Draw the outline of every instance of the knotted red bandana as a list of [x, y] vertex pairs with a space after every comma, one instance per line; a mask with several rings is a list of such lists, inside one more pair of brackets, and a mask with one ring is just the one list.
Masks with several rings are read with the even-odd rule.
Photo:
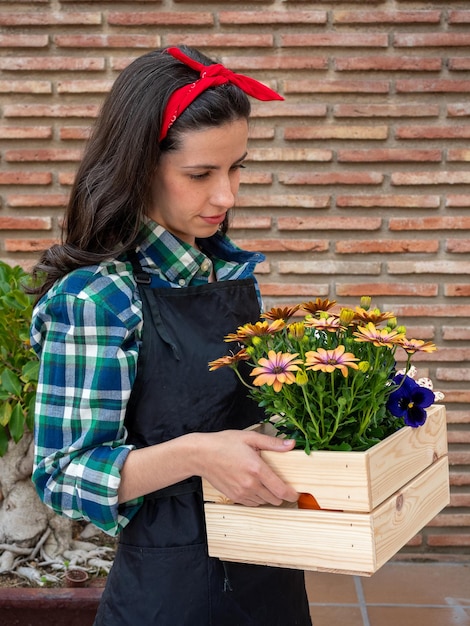
[[226, 83], [231, 83], [237, 86], [247, 94], [259, 100], [265, 101], [276, 100], [285, 100], [282, 96], [251, 77], [235, 73], [221, 64], [204, 65], [184, 54], [179, 48], [171, 47], [165, 51], [199, 73], [201, 77], [195, 81], [176, 90], [170, 97], [163, 115], [162, 126], [159, 140], [162, 141], [166, 136], [171, 126], [187, 107], [206, 89]]

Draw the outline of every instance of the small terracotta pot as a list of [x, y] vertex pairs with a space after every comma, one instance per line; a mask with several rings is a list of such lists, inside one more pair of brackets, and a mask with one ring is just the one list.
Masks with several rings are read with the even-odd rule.
[[81, 587], [86, 586], [89, 577], [86, 571], [78, 569], [68, 569], [65, 574], [65, 583], [66, 587]]

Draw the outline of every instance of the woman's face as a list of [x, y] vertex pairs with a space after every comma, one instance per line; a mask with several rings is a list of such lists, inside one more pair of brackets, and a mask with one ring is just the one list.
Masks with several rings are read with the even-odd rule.
[[188, 131], [181, 136], [181, 144], [179, 149], [162, 154], [151, 185], [152, 195], [152, 204], [148, 211], [148, 216], [180, 239], [194, 246], [196, 238], [205, 238], [214, 234], [222, 223], [228, 210], [234, 206], [240, 180], [240, 170], [247, 153], [248, 123], [244, 118], [220, 126], [194, 131]]

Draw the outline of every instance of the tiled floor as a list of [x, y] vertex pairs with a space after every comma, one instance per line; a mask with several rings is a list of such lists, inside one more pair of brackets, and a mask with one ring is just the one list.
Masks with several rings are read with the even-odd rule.
[[384, 566], [370, 578], [317, 572], [307, 572], [306, 577], [312, 617], [314, 626], [470, 626], [470, 563], [433, 563], [391, 562]]

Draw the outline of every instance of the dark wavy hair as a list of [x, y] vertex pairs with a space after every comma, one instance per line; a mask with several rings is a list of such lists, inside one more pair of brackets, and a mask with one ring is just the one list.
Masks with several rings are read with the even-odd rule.
[[[248, 119], [250, 112], [250, 103], [245, 93], [235, 85], [225, 84], [204, 91], [177, 119], [162, 142], [158, 142], [163, 114], [169, 98], [175, 90], [199, 78], [199, 74], [173, 57], [162, 48], [139, 57], [120, 73], [105, 100], [89, 140], [77, 172], [65, 213], [61, 244], [54, 245], [43, 253], [33, 270], [37, 286], [34, 292], [39, 299], [58, 279], [77, 268], [96, 264], [135, 248], [138, 243], [142, 220], [150, 202], [150, 185], [161, 154], [180, 147], [182, 134], [188, 131], [217, 126], [243, 118]], [[191, 47], [179, 46], [184, 53], [202, 63], [208, 65], [216, 62]], [[226, 231], [226, 221], [221, 228]]]

